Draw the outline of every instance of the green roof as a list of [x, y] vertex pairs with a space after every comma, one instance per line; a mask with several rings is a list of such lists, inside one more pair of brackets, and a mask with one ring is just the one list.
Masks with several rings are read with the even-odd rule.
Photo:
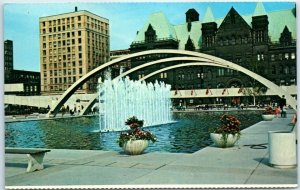
[[[201, 29], [202, 23], [210, 22], [212, 21], [217, 23], [218, 27], [220, 26], [224, 19], [224, 18], [215, 19], [213, 16], [213, 12], [209, 6], [208, 8], [202, 22], [198, 21], [191, 22], [192, 26], [190, 31], [188, 31], [187, 23], [182, 24], [178, 25], [171, 25], [165, 15], [161, 12], [157, 12], [152, 14], [149, 19], [137, 35], [134, 41], [145, 41], [145, 32], [148, 28], [149, 24], [151, 24], [156, 32], [157, 38], [173, 38], [179, 41], [179, 49], [184, 49], [189, 36], [193, 42], [196, 49], [200, 49], [202, 41], [202, 34]], [[268, 16], [269, 26], [269, 36], [271, 41], [279, 41], [280, 36], [283, 30], [286, 26], [292, 34], [292, 38], [295, 39], [297, 38], [296, 28], [296, 18], [293, 13], [292, 9], [288, 10], [281, 10], [269, 12], [266, 12], [261, 2], [258, 2], [253, 14], [247, 15], [241, 15], [244, 20], [252, 27], [252, 17], [266, 14]]]
[[170, 24], [167, 18], [164, 14], [163, 12], [156, 12], [151, 15], [149, 19], [143, 27], [138, 33], [134, 41], [144, 41], [145, 39], [145, 33], [147, 30], [150, 24], [151, 24], [153, 28], [156, 32], [157, 38], [172, 38], [177, 39], [175, 31], [173, 25]]
[[262, 3], [263, 2], [258, 2], [255, 9], [253, 16], [257, 16], [266, 15], [266, 12], [264, 7]]
[[212, 11], [210, 7], [208, 7], [205, 14], [204, 18], [202, 22], [204, 23], [213, 22], [215, 21]]
[[195, 47], [195, 49], [200, 49], [202, 43], [201, 38], [202, 33], [201, 30], [201, 23], [200, 21], [199, 21], [192, 22], [190, 33], [189, 31], [188, 33], [187, 24], [187, 23], [179, 25], [174, 26], [177, 36], [177, 37], [179, 41], [179, 45], [178, 49], [183, 50], [185, 49], [185, 45], [187, 42], [189, 35]]

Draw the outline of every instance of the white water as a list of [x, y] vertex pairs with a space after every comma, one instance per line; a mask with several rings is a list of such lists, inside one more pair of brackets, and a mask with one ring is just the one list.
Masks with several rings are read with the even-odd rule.
[[130, 117], [135, 116], [139, 119], [144, 120], [144, 126], [150, 126], [169, 123], [172, 122], [171, 111], [170, 112], [171, 104], [171, 86], [164, 83], [154, 82], [156, 83], [146, 83], [143, 81], [133, 81], [127, 78], [123, 79], [117, 80], [106, 79], [103, 83], [99, 84], [98, 92], [99, 94], [99, 109], [100, 131], [120, 131], [129, 129], [129, 127], [125, 125], [125, 121]]

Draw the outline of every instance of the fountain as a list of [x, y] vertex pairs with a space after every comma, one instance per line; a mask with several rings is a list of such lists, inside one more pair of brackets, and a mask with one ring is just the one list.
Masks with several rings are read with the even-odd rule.
[[135, 116], [140, 119], [144, 120], [144, 127], [164, 124], [172, 122], [171, 111], [170, 112], [171, 104], [171, 98], [170, 100], [171, 92], [171, 86], [164, 83], [163, 82], [147, 83], [143, 81], [131, 81], [128, 77], [117, 80], [112, 80], [107, 76], [103, 83], [100, 83], [98, 87], [99, 101], [99, 114], [100, 132], [116, 131], [127, 130], [129, 126], [125, 126], [125, 120], [130, 117]]

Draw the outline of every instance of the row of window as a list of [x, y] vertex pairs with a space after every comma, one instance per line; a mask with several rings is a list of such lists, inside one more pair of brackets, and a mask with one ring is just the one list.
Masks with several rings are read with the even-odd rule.
[[89, 18], [87, 15], [87, 22], [83, 22], [81, 19], [81, 16], [77, 16], [77, 18], [75, 21], [75, 17], [64, 18], [50, 21], [47, 22], [45, 21], [41, 23], [42, 31], [44, 34], [46, 31], [46, 24], [48, 27], [48, 32], [56, 32], [56, 28], [58, 32], [62, 30], [63, 31], [71, 29], [69, 28], [75, 29], [75, 23], [77, 24], [77, 28], [81, 28], [82, 26], [83, 25], [88, 28], [99, 30], [102, 32], [105, 31], [107, 35], [108, 27], [108, 23], [103, 22], [96, 19], [91, 18], [91, 23]]
[[91, 29], [95, 29], [97, 31], [106, 35], [108, 34], [108, 28], [105, 28], [101, 26], [97, 25], [91, 25], [86, 23], [82, 25], [83, 24], [79, 23], [75, 26], [75, 24], [63, 26], [54, 27], [46, 29], [45, 28], [41, 29], [40, 33], [42, 34], [51, 33], [61, 32], [73, 30], [78, 29], [86, 28]]
[[[50, 91], [60, 91], [64, 90], [64, 91], [68, 89], [71, 85], [70, 83], [69, 85], [65, 85], [53, 86], [54, 85], [49, 86]], [[44, 91], [48, 91], [48, 89], [46, 85], [44, 88]]]
[[50, 78], [50, 84], [70, 84], [75, 83], [77, 79], [76, 76], [70, 77], [70, 76], [68, 77], [54, 78]]
[[[48, 43], [48, 47], [50, 48], [54, 47], [53, 48], [64, 46], [76, 45], [76, 40], [74, 39], [67, 39], [69, 40], [56, 41], [50, 42]], [[77, 44], [81, 44], [82, 43], [82, 39], [80, 38], [77, 39]], [[47, 43], [43, 43], [43, 47], [44, 49], [47, 48]]]
[[88, 16], [80, 16], [80, 15], [78, 16], [68, 17], [64, 18], [51, 20], [47, 22], [43, 21], [41, 25], [42, 27], [46, 27], [46, 25], [48, 22], [48, 26], [54, 26], [64, 24], [69, 24], [71, 21], [71, 23], [80, 22], [86, 17], [86, 22], [91, 24], [98, 25], [102, 25], [106, 27], [108, 26], [108, 23], [106, 23]]
[[[76, 37], [76, 33], [73, 31], [74, 32], [69, 32], [56, 34], [45, 36], [42, 37], [42, 40], [45, 41], [46, 41], [47, 36], [49, 41], [50, 41], [58, 39], [58, 40], [60, 39], [69, 38], [74, 37], [72, 38]], [[77, 31], [77, 36], [81, 36], [82, 32], [81, 31]]]
[[33, 85], [35, 86], [25, 86], [25, 92], [37, 92], [38, 90], [38, 89], [37, 85]]
[[[221, 38], [217, 40], [217, 44], [221, 46], [234, 45], [239, 44], [243, 44], [252, 43], [252, 38], [248, 37], [242, 37], [236, 38], [234, 37], [229, 39], [227, 38]], [[266, 40], [266, 38], [263, 31], [257, 31], [257, 33], [253, 38], [253, 42], [256, 43], [265, 42]], [[212, 47], [216, 42], [216, 36], [206, 36], [204, 42], [205, 47]]]
[[274, 65], [272, 65], [271, 68], [271, 74], [282, 74], [289, 75], [287, 74], [295, 75], [296, 73], [296, 67], [294, 66], [288, 67], [290, 66], [285, 66], [279, 65], [281, 66], [277, 67]]
[[[50, 77], [54, 76], [54, 77], [58, 76], [69, 75], [76, 75], [76, 71], [77, 69], [75, 68], [71, 69], [67, 69], [57, 70], [49, 70], [49, 75]], [[78, 72], [81, 75], [83, 72], [82, 68], [78, 68]], [[47, 71], [44, 71], [44, 77], [47, 78], [48, 74], [47, 76]]]
[[200, 72], [195, 73], [193, 72], [183, 73], [182, 71], [177, 74], [177, 79], [178, 81], [183, 80], [190, 80], [199, 79], [203, 79], [204, 77], [204, 73]]
[[[287, 60], [292, 59], [292, 60], [296, 59], [296, 55], [295, 52], [290, 52], [292, 53], [283, 53], [275, 54], [271, 54], [270, 59], [271, 61], [280, 60]], [[257, 61], [260, 61], [265, 60], [264, 54], [262, 53], [258, 53], [257, 56]]]

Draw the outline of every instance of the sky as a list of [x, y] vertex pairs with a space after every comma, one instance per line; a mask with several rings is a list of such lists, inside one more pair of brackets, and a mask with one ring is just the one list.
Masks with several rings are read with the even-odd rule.
[[[14, 69], [32, 71], [40, 71], [39, 46], [39, 17], [47, 16], [69, 12], [73, 12], [76, 5], [79, 10], [86, 10], [105, 18], [109, 19], [110, 31], [110, 50], [128, 49], [133, 41], [138, 30], [140, 30], [146, 22], [151, 14], [155, 12], [162, 11], [166, 16], [171, 24], [177, 25], [185, 23], [185, 14], [188, 9], [195, 8], [200, 15], [200, 21], [202, 20], [208, 6], [210, 6], [213, 12], [214, 18], [223, 18], [233, 6], [241, 15], [253, 14], [256, 4], [255, 2], [150, 2], [106, 2], [98, 3], [92, 2], [86, 3], [70, 2], [68, 3], [8, 3], [3, 5], [3, 40], [13, 40], [14, 50]], [[295, 4], [291, 2], [263, 2], [266, 12], [277, 10], [284, 10], [293, 8]]]

